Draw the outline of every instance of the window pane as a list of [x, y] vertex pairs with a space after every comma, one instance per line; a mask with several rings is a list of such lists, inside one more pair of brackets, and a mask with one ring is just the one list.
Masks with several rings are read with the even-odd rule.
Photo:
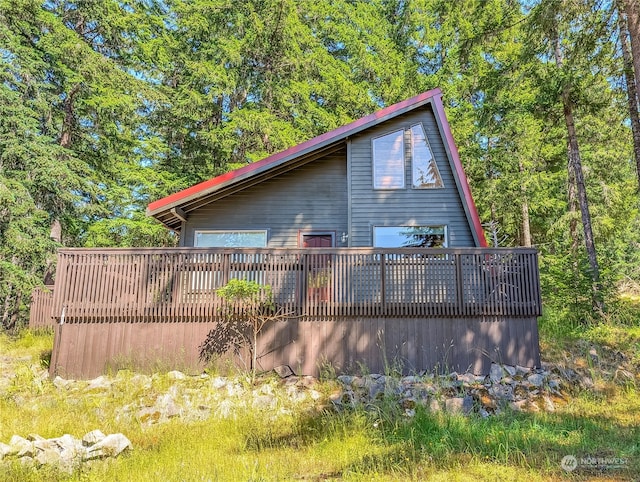
[[412, 159], [412, 175], [414, 188], [439, 188], [443, 187], [442, 179], [438, 170], [436, 162], [429, 145], [422, 124], [418, 124], [411, 127]]
[[266, 247], [267, 242], [266, 235], [266, 231], [197, 231], [195, 239], [195, 247], [255, 247], [257, 248]]
[[404, 131], [400, 130], [375, 139], [373, 141], [373, 164], [374, 188], [381, 189], [400, 188], [404, 188], [405, 183], [404, 160]]
[[446, 247], [445, 226], [402, 226], [400, 227], [374, 227], [374, 247], [392, 248], [397, 247]]

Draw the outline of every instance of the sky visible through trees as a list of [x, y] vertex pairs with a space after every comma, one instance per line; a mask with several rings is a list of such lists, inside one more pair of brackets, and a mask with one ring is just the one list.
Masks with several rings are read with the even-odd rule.
[[640, 74], [640, 3], [636, 0], [472, 0], [456, 2], [445, 0], [271, 0], [234, 2], [226, 0], [88, 0], [70, 1], [0, 0], [0, 307], [3, 327], [11, 328], [21, 321], [32, 288], [52, 274], [57, 246], [172, 246], [176, 238], [143, 212], [150, 201], [304, 141], [388, 105], [437, 86], [443, 90], [446, 110], [489, 240], [500, 246], [535, 245], [540, 251], [545, 302], [570, 307], [603, 309], [615, 299], [618, 287], [640, 284], [640, 232], [639, 205], [640, 127], [638, 117]]

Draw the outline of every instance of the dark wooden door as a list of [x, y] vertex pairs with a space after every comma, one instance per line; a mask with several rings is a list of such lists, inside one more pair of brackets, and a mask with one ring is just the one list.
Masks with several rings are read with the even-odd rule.
[[325, 247], [333, 247], [333, 234], [302, 234], [302, 246], [306, 248]]
[[[308, 262], [307, 266], [308, 272], [306, 279], [307, 287], [307, 297], [310, 302], [315, 303], [321, 301], [329, 301], [331, 296], [331, 289], [333, 282], [333, 276], [331, 266], [331, 255], [325, 254], [310, 254], [307, 258]], [[333, 233], [302, 233], [300, 240], [302, 247], [307, 248], [320, 248], [333, 247], [335, 236]]]

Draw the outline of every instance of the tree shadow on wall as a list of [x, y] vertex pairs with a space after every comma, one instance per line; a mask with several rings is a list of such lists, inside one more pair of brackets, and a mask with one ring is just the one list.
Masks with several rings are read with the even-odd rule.
[[217, 321], [214, 327], [210, 330], [202, 344], [199, 347], [199, 358], [201, 362], [208, 364], [212, 362], [217, 358], [231, 354], [235, 355], [240, 361], [245, 369], [249, 368], [246, 358], [243, 354], [243, 349], [249, 345], [252, 331], [252, 326], [240, 317], [232, 319], [224, 319]]

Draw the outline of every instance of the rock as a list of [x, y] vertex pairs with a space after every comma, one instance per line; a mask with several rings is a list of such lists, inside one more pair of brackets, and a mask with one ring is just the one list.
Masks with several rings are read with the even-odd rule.
[[287, 391], [288, 399], [293, 402], [295, 403], [299, 403], [303, 401], [307, 398], [307, 394], [303, 391], [298, 388], [298, 387], [294, 385], [289, 387], [288, 387]]
[[352, 384], [355, 377], [346, 375], [341, 375], [337, 377], [337, 380], [344, 385], [347, 386]]
[[111, 387], [112, 383], [107, 377], [103, 376], [98, 377], [89, 381], [89, 385], [85, 389], [89, 391], [98, 390], [106, 390]]
[[37, 451], [41, 451], [51, 449], [58, 450], [59, 448], [58, 444], [56, 443], [55, 439], [48, 440], [46, 439], [42, 439], [40, 440], [34, 441], [34, 447]]
[[215, 389], [220, 389], [226, 386], [227, 384], [227, 379], [222, 377], [215, 377], [211, 379], [211, 386]]
[[466, 374], [459, 375], [458, 378], [459, 381], [463, 382], [463, 385], [475, 385], [477, 382], [476, 376], [474, 374], [470, 373], [464, 373]]
[[321, 393], [317, 391], [312, 389], [311, 391], [310, 389], [309, 395], [312, 399], [312, 400], [316, 401], [322, 398], [322, 394]]
[[6, 456], [8, 456], [11, 452], [11, 447], [8, 445], [0, 442], [0, 461]]
[[184, 380], [188, 377], [185, 374], [179, 371], [175, 370], [168, 372], [167, 375], [168, 379], [173, 380]]
[[457, 397], [449, 398], [445, 400], [445, 407], [447, 412], [454, 413], [460, 413], [467, 414], [471, 412], [473, 408], [473, 399], [469, 395], [464, 397]]
[[616, 370], [613, 377], [614, 380], [619, 380], [625, 382], [634, 380], [634, 375], [630, 372], [619, 366]]
[[510, 408], [514, 411], [522, 411], [526, 408], [528, 404], [528, 400], [518, 400], [520, 401], [512, 402], [509, 404]]
[[315, 387], [317, 385], [318, 381], [315, 377], [306, 375], [300, 378], [299, 379], [297, 383], [301, 386], [307, 388]]
[[102, 440], [87, 449], [85, 460], [89, 460], [97, 458], [110, 457], [116, 457], [125, 450], [133, 448], [131, 443], [127, 437], [120, 433], [108, 435]]
[[136, 374], [130, 379], [131, 383], [137, 386], [147, 389], [151, 388], [152, 384], [152, 381], [150, 377], [146, 375], [140, 374]]
[[9, 445], [11, 447], [9, 455], [16, 455], [20, 457], [28, 456], [33, 457], [34, 448], [33, 443], [22, 437], [14, 434], [10, 440]]
[[63, 436], [53, 439], [49, 439], [55, 442], [62, 451], [78, 451], [82, 449], [83, 445], [81, 440], [78, 440], [68, 434], [64, 434]]
[[351, 382], [352, 387], [361, 388], [367, 386], [367, 383], [370, 383], [370, 379], [368, 379], [365, 377], [354, 377]]
[[175, 417], [181, 415], [181, 410], [176, 403], [173, 397], [169, 392], [167, 394], [159, 396], [156, 401], [155, 405], [161, 412], [163, 417], [167, 419]]
[[59, 389], [66, 389], [70, 387], [73, 383], [73, 381], [71, 380], [66, 380], [59, 376], [56, 376], [52, 382], [55, 387]]
[[516, 375], [517, 371], [516, 367], [514, 366], [507, 365], [503, 365], [503, 369], [509, 374], [509, 376], [513, 377]]
[[406, 410], [411, 409], [415, 409], [417, 402], [415, 399], [411, 398], [408, 398], [401, 400], [400, 404], [402, 408]]
[[490, 379], [493, 383], [499, 383], [501, 380], [503, 376], [503, 370], [501, 366], [497, 364], [493, 363], [491, 364], [489, 377]]
[[94, 430], [84, 435], [82, 439], [82, 446], [90, 446], [101, 441], [107, 436], [99, 430]]
[[219, 404], [215, 411], [215, 415], [219, 418], [225, 419], [230, 418], [233, 413], [234, 408], [234, 404], [231, 400], [225, 399]]
[[513, 401], [514, 397], [513, 392], [514, 392], [513, 387], [509, 385], [496, 384], [488, 389], [489, 394], [499, 400]]
[[38, 452], [35, 457], [35, 460], [38, 465], [53, 465], [55, 464], [59, 465], [62, 461], [61, 453], [57, 450], [52, 448], [47, 448]]
[[295, 375], [292, 369], [287, 365], [281, 365], [276, 367], [272, 370], [281, 378], [286, 378]]
[[430, 400], [429, 407], [430, 411], [434, 413], [439, 412], [442, 410], [440, 403], [435, 398]]
[[527, 381], [532, 385], [536, 387], [540, 387], [543, 385], [544, 381], [544, 376], [541, 374], [537, 373], [531, 375], [527, 377]]
[[262, 410], [274, 409], [277, 405], [277, 401], [275, 397], [271, 395], [262, 395], [255, 398], [252, 403], [253, 408], [257, 409]]
[[417, 376], [406, 376], [401, 379], [401, 383], [411, 385], [419, 383], [422, 381], [422, 378]]
[[497, 402], [495, 398], [491, 396], [486, 388], [482, 388], [477, 391], [476, 394], [478, 398], [480, 403], [484, 408], [492, 411], [497, 408]]
[[545, 411], [550, 412], [555, 412], [555, 406], [553, 402], [550, 397], [546, 396], [544, 396], [542, 400]]
[[386, 388], [384, 383], [374, 382], [369, 386], [369, 390], [368, 395], [370, 400], [381, 399], [385, 395]]
[[513, 395], [515, 399], [519, 399], [520, 400], [525, 399], [529, 396], [529, 392], [528, 387], [522, 384], [516, 384], [516, 385], [513, 390]]
[[594, 383], [590, 376], [584, 376], [582, 377], [581, 377], [579, 382], [582, 387], [587, 389], [591, 389], [594, 387]]

